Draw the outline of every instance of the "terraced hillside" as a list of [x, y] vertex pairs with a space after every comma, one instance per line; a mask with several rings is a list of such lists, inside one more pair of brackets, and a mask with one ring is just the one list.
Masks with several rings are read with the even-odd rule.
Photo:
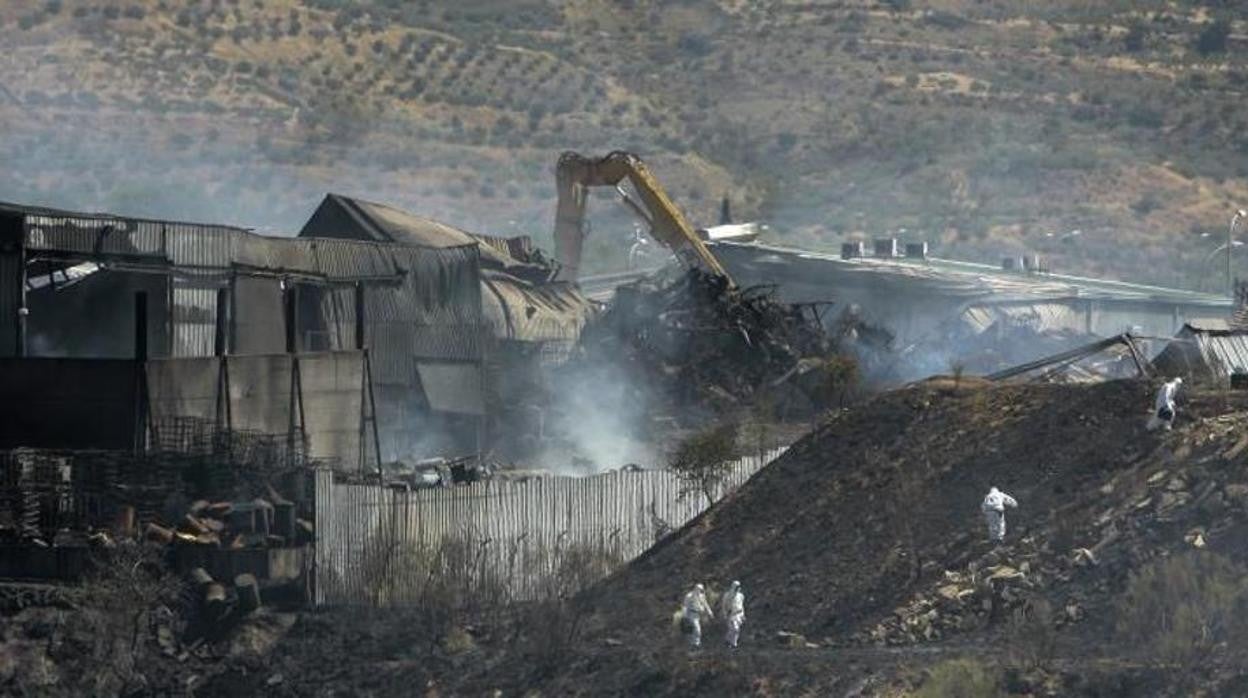
[[[338, 190], [393, 202], [487, 232], [549, 234], [553, 207], [552, 165], [559, 150], [629, 148], [642, 153], [696, 221], [711, 221], [723, 193], [732, 195], [739, 215], [768, 218], [780, 242], [832, 248], [846, 237], [906, 228], [905, 237], [932, 239], [940, 253], [990, 260], [1024, 250], [1049, 254], [1058, 269], [1213, 288], [1208, 258], [1233, 209], [1247, 201], [1244, 30], [1230, 3], [971, 0], [792, 2], [784, 0], [561, 0], [418, 2], [315, 0], [110, 0], [101, 3], [13, 0], [0, 6], [0, 158], [0, 198], [158, 215], [217, 219], [285, 230], [298, 226], [324, 190]], [[617, 266], [627, 246], [628, 217], [604, 195], [597, 206], [590, 269]]]

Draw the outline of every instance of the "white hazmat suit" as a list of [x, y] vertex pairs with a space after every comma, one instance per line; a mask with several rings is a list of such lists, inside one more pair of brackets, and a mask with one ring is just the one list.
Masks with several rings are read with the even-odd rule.
[[1171, 430], [1176, 414], [1175, 397], [1183, 382], [1181, 377], [1177, 377], [1163, 384], [1159, 390], [1156, 397], [1153, 414], [1150, 418], [1148, 425], [1150, 431], [1162, 426], [1166, 430]]
[[726, 644], [733, 649], [737, 647], [741, 629], [745, 617], [744, 606], [744, 595], [739, 581], [733, 581], [721, 600], [721, 612], [726, 622]]
[[703, 584], [696, 584], [694, 588], [685, 595], [682, 608], [684, 621], [688, 627], [690, 647], [700, 647], [701, 641], [701, 624], [702, 616], [713, 619], [713, 614], [706, 597]]
[[1017, 508], [1017, 501], [1009, 495], [1000, 491], [996, 487], [992, 487], [982, 502], [981, 509], [984, 514], [990, 539], [993, 543], [1003, 541], [1006, 531], [1005, 508]]

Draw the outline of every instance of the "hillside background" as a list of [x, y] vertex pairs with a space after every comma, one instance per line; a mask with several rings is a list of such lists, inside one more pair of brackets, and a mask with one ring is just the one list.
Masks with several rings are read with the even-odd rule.
[[[1220, 262], [1209, 261], [1236, 206], [1248, 206], [1248, 22], [1238, 19], [1233, 0], [1217, 3], [1108, 0], [981, 0], [793, 2], [778, 0], [464, 0], [441, 2], [298, 0], [8, 0], [0, 5], [0, 199], [145, 215], [232, 222], [275, 234], [295, 231], [327, 190], [388, 202], [471, 229], [501, 235], [529, 233], [548, 245], [554, 205], [553, 164], [564, 148], [595, 154], [622, 147], [642, 154], [696, 224], [714, 223], [722, 195], [730, 195], [738, 218], [765, 219], [774, 242], [832, 250], [845, 240], [903, 231], [904, 240], [929, 239], [937, 254], [997, 263], [1005, 254], [1048, 254], [1055, 270], [1220, 290]], [[593, 201], [589, 271], [620, 268], [633, 226], [626, 212], [604, 192]], [[1236, 265], [1248, 277], [1248, 251]]]

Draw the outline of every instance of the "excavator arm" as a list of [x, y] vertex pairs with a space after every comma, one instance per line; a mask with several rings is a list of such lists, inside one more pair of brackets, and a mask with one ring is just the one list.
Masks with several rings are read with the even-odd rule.
[[[733, 287], [731, 277], [666, 194], [650, 171], [636, 155], [621, 151], [615, 151], [597, 160], [572, 152], [565, 152], [559, 158], [556, 169], [558, 200], [556, 215], [555, 238], [558, 256], [568, 279], [575, 280], [579, 269], [585, 232], [584, 228], [588, 187], [613, 186], [620, 190], [626, 202], [649, 224], [651, 236], [672, 250], [688, 264], [702, 267], [707, 271], [724, 279]], [[638, 204], [624, 194], [619, 184], [627, 178], [642, 201]]]

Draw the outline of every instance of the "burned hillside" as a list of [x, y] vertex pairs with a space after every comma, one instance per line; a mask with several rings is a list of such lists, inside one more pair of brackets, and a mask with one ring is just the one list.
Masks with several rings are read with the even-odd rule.
[[[795, 654], [789, 687], [841, 686], [844, 676], [815, 679], [796, 667], [824, 661], [808, 654], [820, 651], [859, 653], [873, 647], [924, 645], [955, 654], [977, 646], [1002, 659], [1022, 642], [1017, 622], [1040, 607], [1057, 644], [1052, 656], [1076, 657], [1080, 651], [1148, 659], [1153, 646], [1122, 636], [1123, 599], [1133, 579], [1170, 557], [1185, 565], [1187, 553], [1224, 558], [1231, 567], [1246, 561], [1237, 539], [1248, 523], [1244, 460], [1248, 403], [1240, 396], [1197, 394], [1181, 406], [1182, 426], [1164, 435], [1145, 432], [1144, 423], [1154, 386], [1144, 381], [1120, 381], [1094, 386], [1030, 385], [996, 387], [974, 380], [940, 379], [883, 395], [861, 408], [837, 414], [735, 493], [616, 575], [591, 596], [599, 634], [585, 644], [619, 643], [640, 653], [663, 634], [683, 589], [697, 580], [721, 586], [731, 579], [742, 579], [750, 596], [745, 634], [752, 647], [776, 647], [777, 632], [793, 632], [813, 649]], [[993, 549], [986, 540], [978, 502], [994, 484], [1018, 497], [1005, 545]], [[708, 658], [704, 664], [748, 684], [748, 668]], [[1211, 673], [1207, 686], [1231, 679], [1225, 671]], [[564, 677], [556, 685], [575, 692], [575, 677]]]

